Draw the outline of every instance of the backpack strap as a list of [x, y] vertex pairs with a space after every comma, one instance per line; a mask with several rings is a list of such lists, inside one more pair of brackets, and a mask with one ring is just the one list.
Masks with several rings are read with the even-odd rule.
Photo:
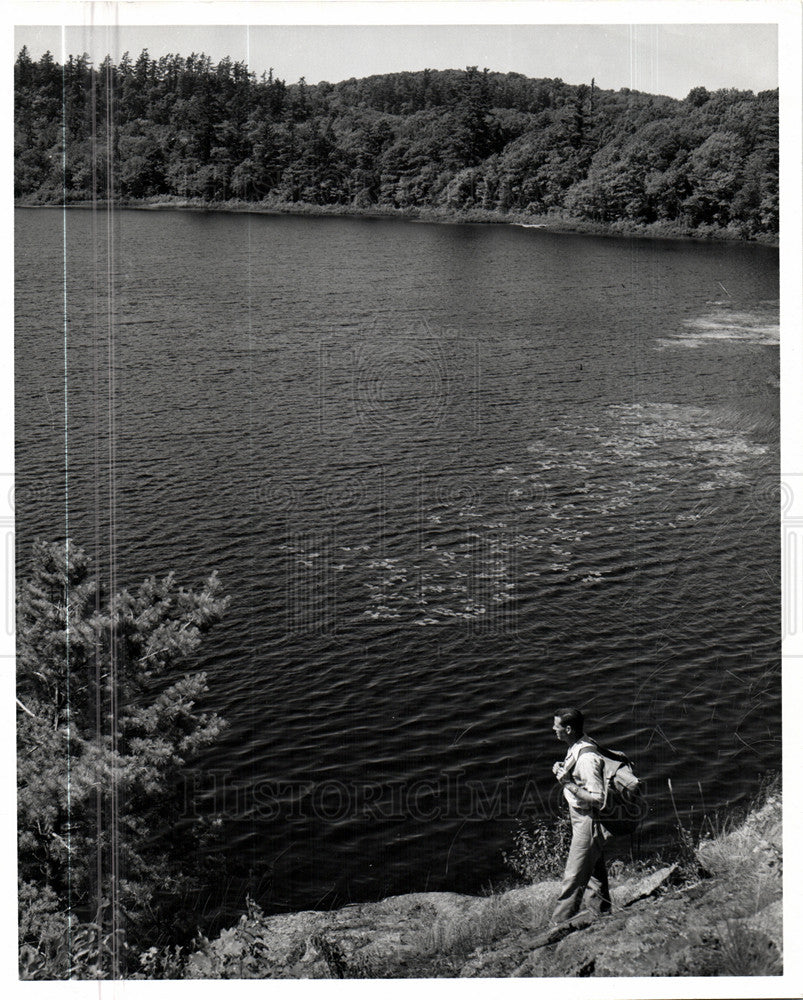
[[594, 751], [604, 759], [620, 764], [629, 765], [631, 763], [627, 755], [620, 751], [616, 751], [600, 745], [596, 740], [591, 737], [584, 737], [592, 746], [581, 747], [577, 754], [577, 760], [584, 752]]
[[592, 746], [582, 746], [577, 752], [574, 763], [572, 767], [572, 777], [574, 780], [574, 771], [582, 755], [588, 753], [594, 753], [602, 759], [603, 765], [603, 804], [599, 807], [593, 807], [592, 815], [597, 816], [599, 809], [604, 809], [608, 799], [608, 789], [603, 756], [600, 752], [598, 747], [595, 742]]
[[572, 773], [577, 765], [581, 756], [586, 753], [595, 753], [599, 756], [604, 758], [604, 754], [601, 753], [597, 745], [595, 743], [594, 745], [581, 747], [577, 752], [572, 769]]

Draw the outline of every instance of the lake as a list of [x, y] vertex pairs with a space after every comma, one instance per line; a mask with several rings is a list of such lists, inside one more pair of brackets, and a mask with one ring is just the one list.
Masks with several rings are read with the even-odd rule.
[[[247, 889], [270, 912], [335, 905], [416, 890], [479, 891], [503, 878], [517, 823], [555, 814], [552, 765], [564, 753], [550, 731], [554, 709], [572, 703], [587, 709], [590, 731], [632, 755], [647, 783], [651, 808], [641, 847], [661, 845], [675, 819], [666, 779], [684, 816], [745, 800], [767, 769], [781, 766], [780, 633], [778, 251], [757, 245], [594, 237], [518, 227], [184, 212], [67, 212], [65, 274], [60, 210], [16, 210], [17, 572], [23, 573], [33, 537], [70, 537], [96, 555], [101, 577], [115, 588], [173, 569], [187, 585], [217, 569], [232, 600], [226, 619], [204, 644], [200, 666], [209, 674], [209, 705], [231, 722], [224, 739], [201, 761], [212, 773], [195, 797], [223, 809], [229, 866], [206, 904], [236, 916]], [[68, 501], [64, 489], [64, 294], [67, 300]]]

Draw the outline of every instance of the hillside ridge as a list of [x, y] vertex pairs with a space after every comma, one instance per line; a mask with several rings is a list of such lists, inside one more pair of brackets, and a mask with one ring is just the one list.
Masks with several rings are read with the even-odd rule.
[[177, 198], [217, 205], [234, 200], [261, 206], [298, 206], [299, 210], [431, 212], [455, 219], [482, 212], [501, 219], [558, 215], [598, 225], [651, 226], [751, 240], [778, 236], [778, 92], [692, 89], [684, 100], [627, 90], [601, 90], [593, 80], [580, 84], [476, 69], [387, 74], [309, 86], [302, 80], [290, 85], [270, 74], [257, 78], [244, 64], [225, 59], [215, 65], [206, 55], [124, 58], [116, 66], [109, 58], [95, 68], [85, 56], [70, 57], [62, 67], [48, 53], [35, 63], [24, 48], [15, 62], [15, 198], [22, 204], [58, 205], [100, 199], [117, 206], [133, 199]]

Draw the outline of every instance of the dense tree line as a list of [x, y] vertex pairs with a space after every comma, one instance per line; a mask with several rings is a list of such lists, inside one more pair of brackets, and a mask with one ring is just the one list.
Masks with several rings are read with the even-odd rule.
[[626, 90], [606, 91], [595, 86], [469, 69], [388, 74], [310, 86], [302, 79], [291, 86], [269, 73], [257, 78], [244, 64], [225, 59], [215, 65], [206, 55], [123, 58], [117, 66], [108, 58], [95, 68], [86, 56], [72, 57], [61, 67], [48, 52], [35, 62], [23, 48], [15, 63], [15, 195], [26, 202], [51, 203], [99, 198], [130, 199], [169, 195], [218, 202], [233, 199], [256, 202], [438, 210], [454, 213], [481, 209], [497, 213], [564, 213], [601, 222], [674, 223], [688, 227], [726, 227], [745, 238], [778, 232], [778, 93], [694, 88], [683, 101]]
[[227, 603], [213, 574], [198, 592], [179, 587], [172, 574], [111, 595], [103, 593], [87, 555], [73, 543], [35, 543], [29, 575], [18, 588], [17, 631], [18, 856], [20, 976], [26, 979], [156, 977], [169, 949], [191, 938], [202, 920], [198, 902], [220, 865], [215, 818], [187, 805], [185, 793], [195, 755], [218, 739], [224, 723], [213, 713], [204, 713], [197, 705], [207, 688], [205, 675], [186, 671], [205, 632], [218, 621]]

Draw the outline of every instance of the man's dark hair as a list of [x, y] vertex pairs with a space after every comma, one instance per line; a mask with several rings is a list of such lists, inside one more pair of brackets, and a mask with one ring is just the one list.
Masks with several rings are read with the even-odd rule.
[[584, 731], [584, 715], [579, 709], [568, 707], [556, 711], [554, 715], [560, 719], [561, 725], [565, 726], [569, 725], [576, 734], [582, 735]]

